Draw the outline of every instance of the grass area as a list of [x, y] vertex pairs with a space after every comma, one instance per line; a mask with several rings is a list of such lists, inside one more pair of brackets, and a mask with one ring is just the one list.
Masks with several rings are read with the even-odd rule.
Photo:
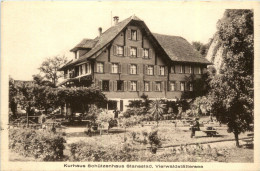
[[[62, 131], [66, 132], [66, 148], [64, 151], [64, 155], [71, 156], [70, 151], [69, 144], [76, 143], [82, 141], [93, 147], [98, 146], [104, 149], [112, 149], [120, 148], [127, 143], [131, 145], [135, 152], [132, 154], [136, 156], [136, 161], [155, 161], [170, 162], [174, 161], [179, 162], [225, 162], [253, 162], [254, 149], [242, 148], [237, 149], [234, 142], [226, 141], [228, 142], [215, 143], [209, 144], [212, 149], [209, 153], [208, 144], [203, 145], [204, 152], [202, 149], [201, 153], [197, 153], [193, 146], [187, 146], [185, 150], [181, 151], [178, 149], [180, 144], [198, 143], [214, 141], [219, 141], [227, 139], [233, 139], [235, 135], [227, 132], [227, 128], [224, 126], [216, 128], [219, 135], [215, 137], [207, 137], [206, 134], [201, 131], [197, 132], [195, 138], [190, 138], [191, 133], [188, 127], [176, 127], [172, 122], [160, 122], [158, 129], [158, 135], [161, 141], [162, 147], [179, 146], [175, 148], [159, 148], [157, 154], [153, 154], [149, 151], [150, 143], [142, 143], [137, 139], [133, 139], [133, 131], [136, 134], [141, 136], [145, 132], [150, 132], [155, 126], [155, 124], [144, 123], [145, 124], [127, 128], [126, 131], [122, 128], [112, 128], [107, 135], [107, 133], [101, 135], [97, 132], [91, 136], [89, 136], [84, 133], [85, 127], [68, 127]], [[19, 157], [17, 154], [10, 153], [10, 161], [36, 161], [32, 158]], [[243, 134], [240, 134], [239, 138], [246, 137], [247, 132]], [[201, 130], [206, 129], [205, 127], [201, 127]], [[241, 145], [244, 142], [240, 141]]]

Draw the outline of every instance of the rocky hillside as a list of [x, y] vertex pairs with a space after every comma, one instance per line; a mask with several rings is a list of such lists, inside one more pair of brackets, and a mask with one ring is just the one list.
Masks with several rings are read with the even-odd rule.
[[206, 57], [206, 59], [213, 63], [215, 68], [218, 74], [219, 72], [219, 71], [223, 64], [222, 61], [223, 57], [222, 57], [224, 53], [222, 52], [224, 52], [223, 48], [217, 38], [216, 35], [213, 38], [213, 39], [209, 47]]

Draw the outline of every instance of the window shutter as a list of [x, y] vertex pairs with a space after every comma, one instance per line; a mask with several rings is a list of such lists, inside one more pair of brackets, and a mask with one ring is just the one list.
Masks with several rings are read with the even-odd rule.
[[152, 91], [152, 86], [153, 86], [151, 81], [150, 83], [149, 81], [149, 91]]
[[111, 64], [107, 63], [105, 63], [104, 66], [104, 73], [109, 73], [111, 66]]
[[137, 66], [136, 64], [137, 69], [136, 73], [139, 74], [140, 74], [140, 67], [138, 63]]
[[117, 55], [117, 46], [115, 45], [113, 45], [113, 55]]
[[138, 28], [137, 33], [137, 39], [138, 41], [141, 40], [141, 32]]
[[122, 71], [121, 64], [118, 64], [118, 73], [122, 73]]
[[152, 58], [154, 57], [152, 49], [149, 49], [149, 58], [153, 59]]
[[117, 81], [112, 82], [114, 83], [114, 91], [117, 91]]
[[164, 70], [166, 76], [167, 74], [168, 76], [168, 68], [169, 67], [165, 66], [165, 72]]
[[165, 91], [165, 86], [164, 88], [165, 85], [163, 80], [161, 83], [161, 91]]
[[127, 46], [124, 46], [124, 56], [127, 56]]
[[147, 76], [148, 66], [149, 65], [145, 65], [145, 72], [144, 72]]
[[98, 85], [101, 91], [102, 89], [102, 80], [99, 80], [99, 85]]
[[130, 69], [131, 65], [129, 64], [127, 64], [127, 73], [130, 74]]
[[127, 39], [131, 39], [131, 29], [127, 29], [126, 32]]
[[96, 74], [97, 70], [97, 62], [95, 62], [94, 67], [94, 71]]
[[157, 65], [155, 65], [153, 71], [154, 69], [154, 75], [160, 74], [157, 72]]
[[143, 81], [141, 82], [140, 83], [140, 91], [144, 91], [144, 81]]
[[137, 84], [137, 91], [140, 91], [140, 81], [138, 81]]
[[113, 91], [113, 81], [109, 81], [109, 91]]
[[138, 50], [137, 57], [141, 58], [142, 56], [142, 50], [143, 49], [139, 48], [138, 47], [137, 52]]
[[130, 56], [130, 47], [127, 47], [127, 56]]
[[127, 91], [127, 81], [124, 81], [124, 91]]
[[128, 81], [128, 91], [131, 91], [131, 81]]
[[128, 68], [127, 70], [128, 64], [123, 63], [121, 67], [122, 72], [123, 74], [127, 74], [128, 72]]

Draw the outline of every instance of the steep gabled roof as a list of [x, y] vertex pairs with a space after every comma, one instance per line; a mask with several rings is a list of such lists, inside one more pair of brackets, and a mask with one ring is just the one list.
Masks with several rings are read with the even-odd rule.
[[89, 39], [84, 39], [72, 49], [69, 51], [75, 51], [80, 48], [90, 48], [90, 49], [94, 47], [98, 41], [97, 40]]
[[93, 58], [97, 57], [96, 53], [100, 51], [116, 38], [117, 35], [132, 21], [140, 21], [146, 32], [148, 36], [156, 44], [153, 44], [157, 47], [162, 47], [158, 49], [168, 56], [172, 61], [183, 62], [192, 62], [196, 63], [211, 64], [207, 59], [201, 57], [199, 53], [184, 39], [180, 37], [164, 35], [153, 33], [151, 33], [149, 29], [143, 21], [134, 15], [126, 19], [113, 26], [108, 29], [98, 37], [94, 39], [84, 39], [75, 47], [70, 51], [72, 51], [76, 48], [91, 48], [91, 50], [87, 53], [78, 59], [70, 62], [65, 65], [58, 70], [61, 70], [66, 67], [83, 62], [89, 58]]
[[196, 51], [193, 47], [188, 41], [181, 37], [175, 36], [164, 35], [155, 33], [153, 33], [154, 36], [164, 50], [171, 59], [172, 61], [179, 62], [187, 62], [196, 63], [211, 64], [208, 60], [200, 55], [198, 51]]
[[100, 37], [95, 38], [94, 41], [98, 41], [97, 42], [93, 48], [86, 54], [82, 56], [82, 57], [77, 60], [76, 60], [69, 64], [71, 65], [74, 64], [79, 63], [86, 60], [86, 59], [90, 57], [96, 53], [112, 41], [127, 25], [131, 20], [137, 20], [142, 21], [137, 17], [133, 16], [126, 19], [111, 27], [103, 33], [102, 33]]

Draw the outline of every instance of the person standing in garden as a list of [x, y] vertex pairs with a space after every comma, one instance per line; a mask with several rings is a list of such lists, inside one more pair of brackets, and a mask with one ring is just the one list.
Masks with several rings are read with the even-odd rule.
[[199, 120], [198, 122], [199, 118], [195, 118], [192, 126], [191, 127], [191, 137], [192, 139], [194, 135], [195, 137], [195, 131], [200, 131]]
[[117, 107], [113, 112], [114, 114], [114, 118], [118, 118], [118, 116], [120, 112]]

